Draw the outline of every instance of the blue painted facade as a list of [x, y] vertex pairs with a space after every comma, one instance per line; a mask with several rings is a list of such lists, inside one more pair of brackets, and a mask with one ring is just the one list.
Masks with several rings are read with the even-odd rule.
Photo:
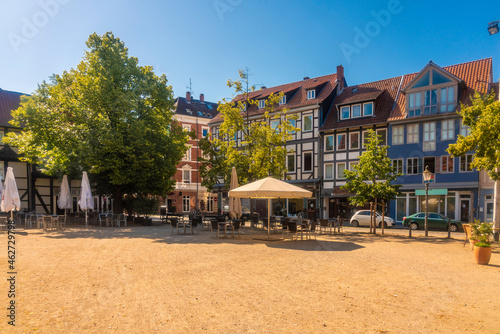
[[[473, 62], [442, 68], [430, 62], [420, 73], [407, 75], [398, 100], [399, 110], [395, 110], [389, 119], [389, 129], [388, 142], [390, 146], [388, 154], [394, 165], [402, 175], [396, 180], [401, 186], [402, 195], [391, 202], [389, 215], [401, 224], [403, 217], [418, 212], [425, 211], [425, 196], [415, 195], [415, 190], [425, 189], [422, 173], [426, 167], [434, 174], [434, 182], [430, 183], [429, 189], [446, 189], [448, 194], [444, 195], [429, 196], [429, 211], [438, 212], [456, 220], [469, 221], [480, 217], [479, 171], [470, 168], [473, 152], [462, 157], [453, 157], [446, 151], [450, 144], [455, 143], [458, 135], [467, 135], [468, 129], [461, 124], [461, 119], [456, 112], [461, 103], [468, 104], [474, 90], [467, 79], [479, 77], [481, 73], [474, 73], [478, 66]], [[466, 72], [467, 78], [459, 77]]]

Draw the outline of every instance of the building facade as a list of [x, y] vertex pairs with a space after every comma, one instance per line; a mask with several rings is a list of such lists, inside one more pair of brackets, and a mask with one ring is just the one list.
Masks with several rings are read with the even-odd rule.
[[193, 210], [198, 210], [206, 212], [217, 212], [217, 196], [207, 191], [207, 189], [201, 185], [201, 178], [199, 174], [199, 163], [197, 158], [202, 154], [198, 144], [199, 139], [208, 136], [210, 132], [209, 123], [217, 113], [217, 103], [205, 101], [203, 93], [198, 100], [193, 98], [190, 92], [186, 92], [186, 97], [178, 97], [175, 101], [174, 117], [176, 121], [180, 123], [184, 130], [189, 132], [194, 131], [195, 138], [188, 141], [188, 148], [185, 155], [177, 167], [177, 171], [174, 177], [176, 181], [175, 190], [168, 195], [167, 204], [170, 212], [183, 213], [187, 213]]
[[425, 211], [425, 198], [422, 174], [426, 167], [434, 174], [434, 182], [430, 183], [429, 211], [443, 214], [450, 218], [465, 221], [480, 218], [479, 205], [480, 173], [471, 167], [473, 151], [458, 158], [451, 156], [446, 150], [450, 144], [455, 143], [458, 135], [467, 136], [469, 129], [461, 123], [461, 119], [457, 112], [462, 104], [470, 106], [472, 97], [476, 91], [483, 94], [491, 90], [492, 76], [492, 59], [488, 58], [446, 67], [441, 67], [431, 62], [419, 72], [404, 76], [402, 87], [397, 103], [400, 107], [394, 109], [389, 118], [389, 156], [392, 160], [394, 168], [403, 175], [396, 181], [402, 185], [401, 189], [402, 195], [391, 203], [390, 215], [398, 222], [402, 222], [403, 217], [421, 211]]
[[330, 218], [340, 216], [344, 218], [349, 218], [355, 213], [356, 208], [349, 204], [348, 198], [354, 194], [340, 188], [346, 184], [344, 170], [352, 170], [359, 162], [359, 156], [364, 152], [366, 139], [370, 129], [375, 130], [383, 146], [388, 144], [388, 124], [387, 119], [395, 107], [402, 80], [402, 76], [389, 79], [347, 87], [337, 98], [333, 104], [323, 125], [320, 129], [319, 143], [321, 152], [322, 167], [321, 171], [322, 183], [321, 199], [323, 212], [321, 217]]
[[[248, 111], [251, 116], [249, 121], [263, 117], [265, 99], [270, 95], [284, 93], [284, 97], [275, 110], [288, 109], [286, 115], [296, 115], [295, 126], [301, 130], [295, 132], [292, 139], [287, 142], [288, 154], [286, 160], [288, 170], [287, 175], [289, 182], [313, 192], [313, 197], [309, 199], [289, 199], [285, 204], [289, 214], [307, 211], [309, 215], [318, 216], [320, 206], [321, 168], [321, 154], [319, 142], [319, 130], [334, 100], [346, 85], [343, 66], [337, 66], [337, 73], [314, 78], [305, 77], [303, 80], [268, 88], [267, 87], [248, 93], [248, 98], [257, 101], [257, 105], [251, 105]], [[213, 133], [217, 133], [222, 120], [221, 116], [217, 115], [209, 124]], [[237, 96], [232, 102], [244, 100], [245, 96]], [[271, 120], [270, 126], [274, 126], [272, 122], [279, 122], [279, 120]], [[241, 142], [241, 133], [237, 139]]]

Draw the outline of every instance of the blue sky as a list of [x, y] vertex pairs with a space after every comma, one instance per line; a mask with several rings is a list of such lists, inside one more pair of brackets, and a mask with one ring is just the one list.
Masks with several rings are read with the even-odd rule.
[[23, 0], [3, 3], [0, 15], [0, 89], [30, 93], [45, 79], [76, 66], [81, 60], [86, 49], [85, 42], [90, 34], [111, 31], [125, 42], [131, 56], [137, 57], [142, 65], [153, 65], [156, 74], [166, 74], [176, 96], [184, 96], [191, 77], [194, 96], [204, 93], [206, 100], [216, 102], [233, 94], [226, 86], [227, 78], [236, 79], [238, 69], [248, 67], [251, 83], [268, 87], [299, 80], [306, 76], [312, 77], [335, 73], [337, 65], [343, 64], [349, 86], [419, 71], [431, 60], [440, 66], [444, 66], [493, 56], [494, 80], [498, 80], [500, 75], [500, 34], [489, 36], [486, 28], [489, 21], [500, 20], [500, 2], [382, 0], [378, 1], [328, 1], [196, 0], [172, 1], [146, 0], [141, 1], [121, 0]]

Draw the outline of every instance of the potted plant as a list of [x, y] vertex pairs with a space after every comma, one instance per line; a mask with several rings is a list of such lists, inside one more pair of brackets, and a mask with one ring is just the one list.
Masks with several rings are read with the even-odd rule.
[[143, 223], [142, 224], [147, 226], [151, 226], [153, 220], [149, 216], [158, 212], [158, 199], [155, 197], [150, 197], [140, 196], [135, 198], [133, 207], [135, 212], [139, 215], [145, 216], [144, 218], [139, 220]]
[[471, 225], [472, 233], [471, 240], [474, 240], [474, 253], [477, 264], [488, 265], [492, 252], [490, 238], [492, 234], [492, 225], [489, 223], [482, 222], [477, 221]]

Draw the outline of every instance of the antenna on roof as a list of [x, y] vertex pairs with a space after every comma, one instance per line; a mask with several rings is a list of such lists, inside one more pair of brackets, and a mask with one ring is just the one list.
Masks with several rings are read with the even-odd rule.
[[192, 86], [192, 82], [190, 77], [189, 82], [189, 86], [186, 86], [186, 90], [190, 92], [191, 95], [193, 95]]

